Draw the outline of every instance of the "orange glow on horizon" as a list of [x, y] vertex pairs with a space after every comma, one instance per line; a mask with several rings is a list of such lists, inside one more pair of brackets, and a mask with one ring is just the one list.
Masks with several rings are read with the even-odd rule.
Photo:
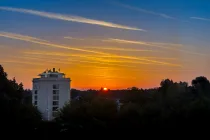
[[[189, 81], [201, 73], [192, 65], [197, 61], [196, 57], [191, 57], [189, 52], [183, 56], [187, 57], [181, 60], [180, 57], [185, 52], [161, 48], [160, 53], [152, 53], [157, 49], [154, 49], [149, 46], [151, 51], [133, 52], [125, 51], [115, 52], [117, 51], [107, 49], [107, 42], [96, 44], [89, 44], [90, 49], [84, 49], [86, 45], [81, 40], [80, 45], [68, 43], [65, 44], [54, 41], [46, 41], [42, 39], [13, 33], [0, 32], [0, 36], [3, 37], [13, 39], [12, 42], [18, 40], [22, 42], [21, 44], [22, 48], [15, 52], [10, 50], [14, 47], [6, 44], [2, 44], [5, 46], [3, 50], [1, 48], [2, 58], [0, 63], [5, 69], [5, 70], [11, 78], [16, 77], [17, 81], [23, 82], [25, 88], [32, 88], [32, 79], [37, 77], [38, 74], [49, 68], [55, 67], [56, 68], [61, 68], [62, 72], [66, 74], [66, 77], [72, 78], [71, 86], [72, 88], [81, 89], [100, 89], [102, 84], [110, 89], [124, 89], [135, 86], [141, 88], [151, 88], [159, 86], [161, 80], [168, 78], [177, 81]], [[117, 47], [121, 49], [138, 49], [146, 47], [138, 44], [138, 48], [134, 46], [126, 45], [127, 43], [118, 44], [114, 43], [109, 46]], [[96, 50], [94, 46], [98, 46], [106, 49]], [[102, 91], [107, 91], [107, 88], [102, 88]], [[197, 64], [202, 64], [202, 60]], [[30, 44], [31, 49], [27, 47]], [[11, 55], [4, 55], [9, 53]]]
[[106, 91], [109, 89], [105, 87], [104, 86], [103, 90]]

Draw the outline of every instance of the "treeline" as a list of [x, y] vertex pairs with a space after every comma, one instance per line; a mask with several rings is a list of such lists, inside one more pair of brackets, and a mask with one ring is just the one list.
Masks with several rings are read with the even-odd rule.
[[41, 115], [37, 109], [30, 104], [30, 91], [24, 90], [23, 85], [16, 82], [15, 79], [9, 80], [2, 66], [0, 66], [0, 104], [1, 114], [0, 119], [1, 127], [10, 126], [10, 128], [27, 131], [48, 132], [48, 133], [55, 132], [61, 133], [62, 132], [70, 133], [71, 129], [96, 129], [100, 128], [107, 129], [114, 128], [116, 129], [125, 128], [196, 128], [210, 126], [210, 83], [206, 77], [198, 77], [193, 80], [190, 87], [186, 82], [174, 82], [168, 78], [160, 82], [160, 87], [152, 89], [139, 89], [135, 87], [123, 90], [110, 90], [106, 91], [102, 90], [94, 90], [80, 91], [72, 88], [71, 94], [72, 98], [71, 102], [58, 111], [57, 117], [52, 122], [42, 122]]
[[[62, 109], [61, 109], [57, 119], [62, 122], [70, 125], [68, 126], [76, 126], [79, 128], [87, 129], [94, 128], [193, 128], [206, 126], [210, 126], [210, 83], [207, 78], [203, 77], [196, 77], [192, 82], [190, 87], [187, 82], [174, 82], [168, 79], [161, 81], [159, 88], [143, 90], [135, 87], [123, 90], [106, 91], [100, 90], [97, 91], [93, 90], [84, 91], [72, 90], [72, 96], [75, 96], [71, 103], [67, 105]], [[115, 101], [120, 98], [120, 103]]]

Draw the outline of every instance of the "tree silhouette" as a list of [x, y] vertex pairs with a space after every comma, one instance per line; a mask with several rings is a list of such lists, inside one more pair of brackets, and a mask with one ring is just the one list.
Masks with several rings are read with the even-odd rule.
[[205, 87], [210, 85], [210, 84], [209, 80], [205, 77], [203, 76], [199, 76], [201, 77], [197, 77], [193, 80], [192, 81], [192, 85], [196, 88], [205, 88]]
[[[32, 106], [24, 104], [23, 99], [24, 90], [23, 85], [22, 83], [18, 84], [14, 78], [11, 80], [7, 79], [7, 73], [3, 71], [5, 70], [3, 68], [0, 64], [0, 111], [1, 109], [0, 122], [1, 126], [0, 127], [9, 126], [13, 126], [10, 128], [14, 130], [18, 127], [20, 127], [26, 130], [34, 130], [35, 124], [37, 124], [40, 120], [41, 122], [41, 115], [37, 109]], [[32, 125], [27, 125], [29, 124], [34, 124]]]
[[[110, 90], [105, 92], [100, 90], [92, 90], [82, 91], [74, 89], [71, 91], [72, 97], [71, 101], [58, 111], [57, 117], [53, 121], [47, 122], [41, 121], [41, 114], [31, 103], [31, 90], [24, 90], [23, 84], [16, 82], [15, 78], [11, 79], [11, 80], [7, 78], [7, 74], [0, 64], [0, 108], [1, 112], [0, 119], [0, 127], [10, 126], [15, 130], [27, 131], [49, 132], [53, 133], [58, 132], [71, 132], [71, 128], [78, 129], [88, 129], [111, 128], [158, 128], [156, 129], [165, 128], [198, 128], [210, 125], [210, 82], [206, 77], [200, 76], [192, 80], [192, 86], [189, 86], [187, 82], [175, 82], [169, 79], [162, 80], [159, 88], [143, 89], [136, 87], [134, 87], [122, 90]], [[120, 108], [116, 105], [120, 104]]]
[[209, 94], [210, 88], [210, 84], [209, 80], [205, 77], [203, 76], [199, 76], [201, 77], [197, 77], [193, 80], [192, 81], [192, 85], [196, 91], [197, 93], [200, 97], [203, 96], [210, 96], [210, 92]]

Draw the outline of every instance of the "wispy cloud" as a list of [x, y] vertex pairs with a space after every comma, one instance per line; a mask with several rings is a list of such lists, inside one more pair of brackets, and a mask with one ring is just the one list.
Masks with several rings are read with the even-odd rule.
[[113, 4], [123, 7], [129, 9], [136, 11], [141, 12], [148, 14], [149, 14], [162, 17], [162, 18], [171, 19], [176, 19], [176, 18], [163, 13], [160, 13], [152, 11], [147, 10], [140, 8], [139, 8], [125, 4], [124, 4], [117, 2], [113, 2]]
[[9, 34], [15, 37], [20, 38], [24, 38], [30, 40], [38, 41], [49, 42], [49, 41], [42, 39], [40, 39], [38, 38], [25, 35], [17, 34], [13, 33], [3, 32], [1, 31], [0, 33], [5, 34]]
[[17, 37], [17, 34], [5, 32], [0, 32], [0, 36], [8, 38], [20, 40], [33, 43], [44, 45], [49, 47], [56, 48], [71, 50], [86, 52], [98, 54], [103, 54], [107, 55], [107, 53], [100, 52], [88, 50], [82, 49], [71, 47], [61, 45], [55, 44], [48, 42], [44, 41], [40, 41], [40, 39], [32, 39], [28, 36], [22, 35], [18, 35]]
[[84, 40], [86, 39], [81, 38], [77, 38], [71, 37], [67, 36], [69, 37], [63, 37], [66, 39], [77, 40], [81, 40], [79, 41]]
[[[75, 60], [71, 58], [68, 60], [72, 61], [75, 61], [87, 63], [103, 64], [112, 65], [117, 65], [115, 64], [110, 64], [113, 63], [126, 63], [135, 64], [158, 65], [165, 65], [179, 67], [182, 65], [170, 63], [167, 62], [157, 61], [159, 59], [167, 59], [167, 58], [163, 58], [151, 57], [153, 59], [150, 59], [150, 57], [134, 57], [129, 56], [111, 55], [96, 56], [80, 55], [69, 54], [61, 53], [53, 53], [49, 52], [31, 51], [29, 52], [23, 52], [27, 54], [42, 55], [60, 56], [67, 56], [72, 57], [70, 56], [84, 58], [91, 60], [92, 61], [81, 61]], [[116, 60], [112, 60], [107, 58], [113, 58], [128, 59], [133, 61]], [[135, 66], [121, 65], [121, 64], [117, 66], [133, 67]], [[102, 59], [104, 57], [107, 59]], [[100, 62], [95, 62], [95, 61], [99, 61]], [[172, 58], [168, 58], [170, 60]], [[67, 61], [68, 59], [68, 58], [66, 59]], [[154, 59], [156, 60], [151, 60]]]
[[161, 48], [164, 49], [169, 49], [169, 50], [182, 52], [190, 54], [199, 55], [205, 56], [206, 54], [201, 53], [193, 52], [186, 50], [181, 49], [183, 48], [179, 48], [183, 46], [184, 45], [179, 44], [161, 43], [146, 42], [142, 41], [127, 40], [121, 39], [117, 39], [111, 38], [107, 40], [103, 40], [109, 42], [123, 43], [128, 44], [136, 44], [148, 46]]
[[13, 64], [22, 64], [26, 65], [24, 64], [29, 65], [37, 65], [44, 66], [45, 65], [46, 67], [46, 64], [34, 63], [26, 61], [22, 61], [12, 60], [1, 60], [1, 63], [4, 64], [12, 63]]
[[12, 58], [18, 60], [16, 59], [25, 60], [23, 61], [28, 60], [26, 61], [31, 60], [35, 60], [40, 62], [40, 63], [55, 64], [55, 63], [60, 64], [64, 64], [68, 65], [72, 62], [68, 62], [63, 59], [64, 60], [60, 59], [56, 59], [52, 58], [48, 59], [45, 58], [45, 60], [43, 57], [31, 56], [9, 56], [9, 58]]
[[170, 43], [156, 42], [149, 42], [150, 44], [157, 45], [168, 46], [179, 47], [183, 47], [185, 45], [181, 44]]
[[65, 46], [63, 45], [54, 44], [50, 42], [39, 41], [28, 38], [28, 36], [26, 37], [25, 38], [22, 34], [21, 37], [19, 37], [13, 34], [14, 33], [0, 32], [0, 36], [8, 38], [20, 40], [29, 42], [38, 44], [54, 48], [58, 48], [63, 49], [79, 51], [85, 52], [98, 54], [101, 55], [109, 55], [111, 57], [122, 58], [127, 59], [138, 60], [142, 61], [155, 63], [160, 64], [171, 66], [181, 67], [179, 66], [181, 65], [177, 64], [171, 63], [159, 61], [153, 60], [142, 58], [127, 56], [121, 56], [109, 53], [100, 52], [91, 50], [80, 49], [78, 48]]
[[96, 41], [111, 42], [115, 42], [130, 43], [137, 44], [146, 45], [150, 45], [148, 44], [155, 45], [167, 46], [176, 47], [182, 47], [185, 45], [181, 44], [172, 43], [158, 42], [152, 42], [136, 41], [126, 40], [120, 39], [110, 38], [106, 39], [94, 38], [84, 38], [68, 37], [63, 37], [66, 39], [76, 40], [81, 41], [85, 41], [92, 40], [90, 41], [94, 40]]
[[72, 40], [85, 41], [101, 41], [101, 39], [97, 38], [99, 39], [93, 38], [79, 38], [68, 36], [67, 36], [63, 38]]
[[198, 17], [189, 17], [192, 19], [201, 20], [206, 21], [210, 21], [210, 19], [206, 18]]
[[145, 30], [134, 27], [127, 26], [113, 23], [104, 21], [97, 20], [85, 18], [83, 17], [67, 15], [60, 14], [47, 12], [33, 10], [27, 9], [18, 8], [8, 7], [0, 7], [0, 10], [4, 10], [9, 11], [23, 13], [39, 16], [47, 18], [60, 20], [67, 21], [83, 23], [97, 25], [107, 27], [123, 29], [130, 30], [145, 31]]
[[122, 51], [126, 51], [129, 52], [127, 51], [136, 52], [162, 52], [160, 51], [153, 50], [139, 49], [131, 49], [123, 48], [109, 47], [82, 47], [88, 49], [88, 48], [92, 49], [107, 50]]
[[[164, 65], [167, 63], [153, 60], [149, 59], [151, 60], [149, 60], [146, 58], [141, 57], [143, 58], [128, 57], [120, 56], [116, 56], [112, 57], [112, 56], [108, 58], [107, 56], [105, 60], [105, 58], [91, 58], [91, 57], [88, 59], [92, 60], [96, 60], [101, 62], [112, 63], [122, 63], [133, 64], [137, 64], [152, 65]], [[116, 58], [120, 58], [132, 59], [132, 61], [122, 60], [115, 60], [117, 59]], [[116, 59], [114, 59], [112, 58], [115, 58]]]
[[[161, 43], [161, 45], [158, 43], [150, 42], [138, 41], [130, 40], [120, 39], [114, 38], [110, 38], [106, 40], [104, 40], [102, 41], [109, 42], [121, 43], [126, 44], [136, 44], [155, 47], [166, 49], [174, 49], [171, 47], [169, 47], [169, 43], [167, 44]], [[180, 47], [180, 43], [178, 46], [175, 44], [173, 44], [173, 48], [174, 46], [179, 47]]]
[[[42, 55], [49, 55], [54, 56], [69, 57], [76, 57], [93, 59], [94, 58], [106, 58], [107, 61], [109, 61], [109, 58], [115, 58], [115, 59], [117, 58], [122, 59], [118, 57], [118, 55], [92, 55], [76, 54], [60, 53], [56, 52], [52, 52], [38, 51], [24, 51], [26, 52], [22, 52], [27, 54]], [[146, 57], [139, 57], [137, 58], [148, 59], [152, 59], [159, 60], [157, 59], [162, 60], [160, 59], [165, 60], [177, 60], [177, 58], [169, 57], [159, 57], [150, 56]], [[139, 62], [131, 61], [125, 61], [130, 63], [134, 62], [132, 63], [137, 63]], [[145, 64], [151, 64], [149, 63], [142, 63]], [[125, 58], [121, 58], [123, 59]], [[113, 61], [115, 61], [114, 59]], [[118, 62], [117, 60], [116, 62]]]
[[[39, 51], [32, 51], [30, 52], [22, 52], [25, 54], [31, 55], [31, 56], [35, 55], [36, 57], [39, 56], [47, 56], [45, 55], [52, 56], [69, 56], [69, 58], [66, 58], [62, 60], [65, 61], [70, 62], [75, 63], [73, 62], [79, 63], [77, 62], [82, 63], [86, 63], [97, 64], [106, 65], [115, 66], [130, 67], [135, 68], [135, 66], [124, 65], [118, 64], [114, 64], [117, 63], [122, 63], [139, 64], [151, 64], [156, 65], [153, 63], [149, 63], [137, 61], [132, 61], [116, 60], [112, 60], [99, 58], [99, 56], [95, 56], [79, 55], [75, 55], [60, 53], [43, 52]], [[82, 59], [88, 59], [86, 60], [79, 60], [70, 58], [73, 56], [74, 57], [84, 58]]]

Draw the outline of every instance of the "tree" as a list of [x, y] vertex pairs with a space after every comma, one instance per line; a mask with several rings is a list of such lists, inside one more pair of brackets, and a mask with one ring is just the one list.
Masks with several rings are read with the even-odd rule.
[[209, 80], [205, 77], [203, 76], [199, 76], [201, 77], [197, 77], [193, 80], [192, 81], [192, 85], [196, 88], [204, 88], [210, 85], [210, 84]]
[[109, 126], [112, 122], [117, 112], [117, 107], [115, 102], [114, 101], [99, 97], [96, 97], [90, 101], [86, 100], [74, 100], [67, 104], [61, 109], [60, 109], [58, 113], [58, 118], [57, 116], [56, 120], [63, 123], [67, 123], [70, 127], [83, 128], [85, 129], [90, 128], [95, 128], [100, 127], [104, 128]]
[[201, 77], [197, 77], [193, 80], [192, 81], [192, 85], [197, 92], [197, 94], [199, 94], [201, 96], [210, 96], [209, 92], [210, 90], [210, 84], [209, 80], [205, 77], [203, 76], [199, 76]]
[[[41, 115], [38, 110], [31, 105], [29, 105], [23, 104], [23, 98], [24, 90], [23, 85], [21, 82], [20, 84], [16, 82], [15, 78], [14, 78], [11, 80], [10, 81], [7, 77], [7, 75], [2, 66], [0, 64], [0, 111], [1, 109], [0, 121], [1, 127], [8, 126], [13, 126], [14, 130], [18, 128], [15, 127], [26, 126], [25, 129], [30, 128], [29, 127], [34, 130], [34, 126], [37, 122], [41, 121]], [[25, 125], [29, 123], [34, 125]]]
[[168, 88], [169, 87], [175, 83], [173, 81], [169, 79], [164, 79], [166, 80], [162, 80], [160, 84], [161, 88], [165, 89], [164, 90]]

